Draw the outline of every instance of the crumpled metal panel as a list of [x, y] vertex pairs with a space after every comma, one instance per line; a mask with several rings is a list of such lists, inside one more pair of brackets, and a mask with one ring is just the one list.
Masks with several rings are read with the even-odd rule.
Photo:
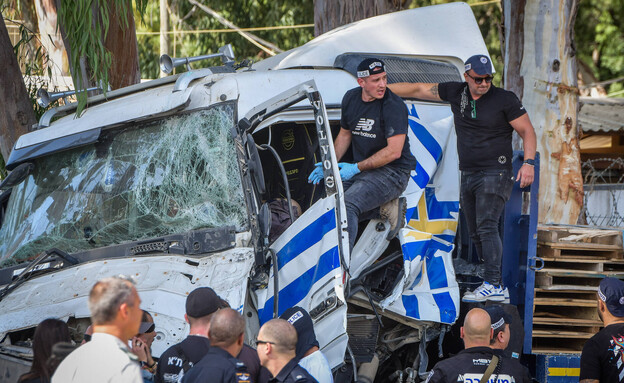
[[157, 336], [152, 347], [153, 354], [158, 356], [170, 346], [184, 339], [188, 333], [188, 325], [184, 320], [186, 296], [193, 290], [202, 286], [211, 287], [234, 308], [241, 310], [245, 300], [248, 276], [253, 265], [254, 255], [252, 248], [238, 248], [201, 258], [195, 258], [176, 256], [165, 256], [126, 258], [91, 262], [44, 275], [26, 282], [0, 302], [0, 340], [8, 332], [35, 326], [44, 319], [54, 317], [65, 320], [70, 317], [88, 318], [90, 314], [87, 306], [88, 294], [95, 282], [103, 278], [122, 274], [133, 277], [142, 302], [140, 307], [152, 313], [156, 326]]

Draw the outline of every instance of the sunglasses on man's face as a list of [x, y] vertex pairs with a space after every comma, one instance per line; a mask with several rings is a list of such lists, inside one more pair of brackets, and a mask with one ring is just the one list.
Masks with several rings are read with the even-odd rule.
[[491, 83], [493, 79], [493, 76], [479, 77], [474, 77], [467, 73], [466, 74], [467, 76], [473, 79], [476, 84], [480, 85], [485, 80], [486, 83]]

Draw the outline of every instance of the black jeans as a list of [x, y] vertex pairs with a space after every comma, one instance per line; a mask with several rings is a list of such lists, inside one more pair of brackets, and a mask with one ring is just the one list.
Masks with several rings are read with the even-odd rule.
[[478, 256], [485, 265], [484, 272], [484, 280], [493, 285], [497, 286], [501, 283], [502, 244], [498, 228], [500, 218], [506, 202], [509, 198], [513, 187], [514, 178], [511, 170], [503, 169], [490, 169], [492, 170], [461, 171], [461, 180], [460, 203], [466, 218], [469, 233], [476, 248]]
[[376, 215], [373, 210], [390, 201], [399, 197], [406, 188], [410, 177], [409, 171], [395, 168], [388, 166], [384, 166], [379, 168], [365, 171], [357, 174], [351, 179], [347, 181], [343, 181], [344, 197], [347, 216], [350, 250], [354, 248], [355, 238], [358, 232], [358, 223], [362, 220], [371, 218]]

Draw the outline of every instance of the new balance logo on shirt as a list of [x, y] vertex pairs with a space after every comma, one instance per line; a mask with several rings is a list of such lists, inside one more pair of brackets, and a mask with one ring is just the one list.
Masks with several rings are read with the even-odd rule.
[[375, 123], [375, 119], [360, 118], [355, 128], [352, 132], [352, 134], [368, 138], [374, 139], [378, 136], [374, 133], [368, 133], [373, 127]]
[[376, 120], [364, 118], [360, 118], [356, 126], [356, 130], [366, 131], [365, 132], [369, 131], [373, 128], [375, 121]]

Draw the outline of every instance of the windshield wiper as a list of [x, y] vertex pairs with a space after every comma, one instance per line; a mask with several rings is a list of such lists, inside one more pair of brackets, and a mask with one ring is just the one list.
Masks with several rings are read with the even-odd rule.
[[14, 290], [33, 276], [33, 272], [46, 270], [47, 269], [36, 270], [37, 266], [38, 266], [52, 255], [55, 254], [65, 261], [62, 265], [64, 265], [66, 261], [70, 266], [79, 263], [79, 260], [57, 248], [52, 248], [41, 254], [34, 260], [23, 270], [20, 273], [15, 280], [10, 282], [5, 288], [0, 291], [0, 301], [1, 301]]

